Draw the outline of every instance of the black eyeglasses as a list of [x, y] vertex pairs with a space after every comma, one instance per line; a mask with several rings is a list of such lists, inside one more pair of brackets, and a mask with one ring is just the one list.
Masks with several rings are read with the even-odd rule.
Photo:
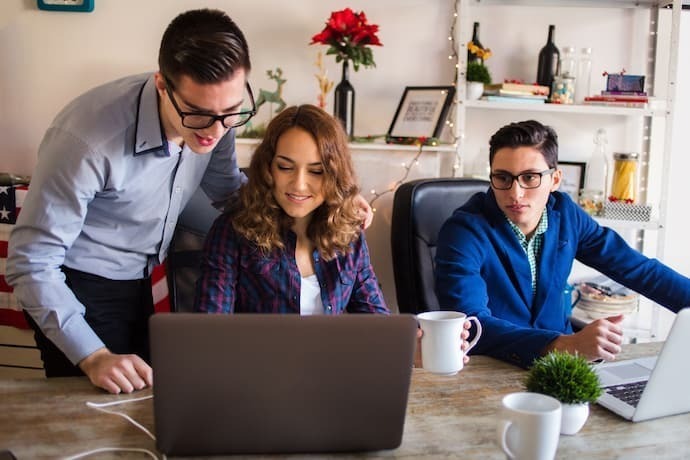
[[166, 78], [166, 91], [173, 106], [180, 117], [182, 125], [187, 128], [194, 129], [204, 129], [213, 125], [216, 121], [220, 121], [225, 128], [239, 127], [247, 123], [256, 113], [256, 108], [252, 90], [248, 82], [246, 83], [245, 87], [251, 102], [252, 109], [233, 113], [218, 115], [201, 112], [183, 112], [178, 105], [174, 97], [171, 83]]
[[492, 187], [498, 190], [507, 190], [512, 188], [514, 180], [517, 180], [518, 184], [524, 189], [531, 189], [538, 188], [541, 184], [543, 176], [554, 173], [556, 168], [551, 168], [540, 172], [529, 172], [513, 175], [505, 172], [493, 173], [490, 174], [490, 180]]

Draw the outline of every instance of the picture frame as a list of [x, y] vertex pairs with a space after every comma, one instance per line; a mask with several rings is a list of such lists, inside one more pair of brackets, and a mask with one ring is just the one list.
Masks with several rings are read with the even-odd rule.
[[561, 184], [559, 190], [570, 195], [574, 202], [578, 202], [579, 194], [580, 190], [584, 188], [584, 183], [586, 167], [586, 162], [579, 162], [559, 161], [557, 167], [563, 171]]
[[430, 138], [437, 138], [441, 135], [456, 89], [452, 86], [406, 86], [395, 113], [386, 137], [388, 143], [408, 143]]

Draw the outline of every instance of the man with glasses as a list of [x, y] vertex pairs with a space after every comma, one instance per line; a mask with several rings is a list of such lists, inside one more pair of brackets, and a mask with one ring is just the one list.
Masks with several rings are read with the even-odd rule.
[[239, 27], [222, 11], [205, 9], [183, 12], [170, 23], [161, 40], [158, 72], [127, 77], [90, 90], [67, 105], [51, 124], [40, 146], [39, 159], [24, 206], [10, 240], [6, 276], [35, 331], [47, 377], [86, 374], [94, 384], [113, 393], [130, 392], [152, 384], [152, 372], [148, 360], [148, 318], [153, 312], [150, 275], [152, 268], [164, 260], [180, 213], [199, 185], [219, 209], [247, 181], [236, 165], [234, 128], [244, 124], [255, 114], [255, 105], [247, 79], [251, 65], [247, 43]]
[[490, 190], [474, 196], [448, 219], [440, 231], [436, 256], [436, 291], [440, 306], [477, 316], [483, 327], [482, 337], [472, 352], [489, 355], [525, 367], [530, 366], [534, 359], [556, 349], [582, 355], [590, 359], [614, 360], [622, 342], [621, 315], [596, 320], [574, 334], [563, 300], [563, 294], [574, 258], [673, 311], [690, 305], [690, 280], [653, 259], [649, 259], [633, 249], [615, 232], [599, 225], [564, 193], [557, 191], [563, 176], [557, 165], [558, 153], [557, 135], [551, 128], [531, 120], [507, 125], [497, 131], [490, 139]]

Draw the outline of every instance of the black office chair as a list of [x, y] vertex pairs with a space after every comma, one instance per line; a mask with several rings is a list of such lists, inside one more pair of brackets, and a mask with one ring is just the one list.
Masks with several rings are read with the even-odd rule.
[[197, 190], [179, 217], [178, 222], [168, 253], [166, 265], [170, 307], [172, 312], [189, 312], [194, 311], [194, 303], [196, 284], [200, 271], [200, 265], [205, 237], [213, 222], [221, 212], [213, 207], [203, 191]]
[[475, 193], [486, 191], [489, 185], [489, 181], [461, 178], [432, 178], [416, 180], [402, 184], [395, 192], [392, 212], [391, 231], [392, 258], [398, 308], [401, 313], [420, 313], [426, 311], [440, 309], [434, 289], [434, 260], [439, 230], [444, 222], [452, 215], [453, 211], [462, 205]]

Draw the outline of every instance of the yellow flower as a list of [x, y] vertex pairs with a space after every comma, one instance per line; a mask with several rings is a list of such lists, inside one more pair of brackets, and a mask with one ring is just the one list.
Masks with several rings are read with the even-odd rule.
[[482, 48], [476, 45], [471, 41], [467, 45], [468, 49], [470, 53], [475, 55], [482, 60], [488, 59], [492, 54], [490, 48]]

